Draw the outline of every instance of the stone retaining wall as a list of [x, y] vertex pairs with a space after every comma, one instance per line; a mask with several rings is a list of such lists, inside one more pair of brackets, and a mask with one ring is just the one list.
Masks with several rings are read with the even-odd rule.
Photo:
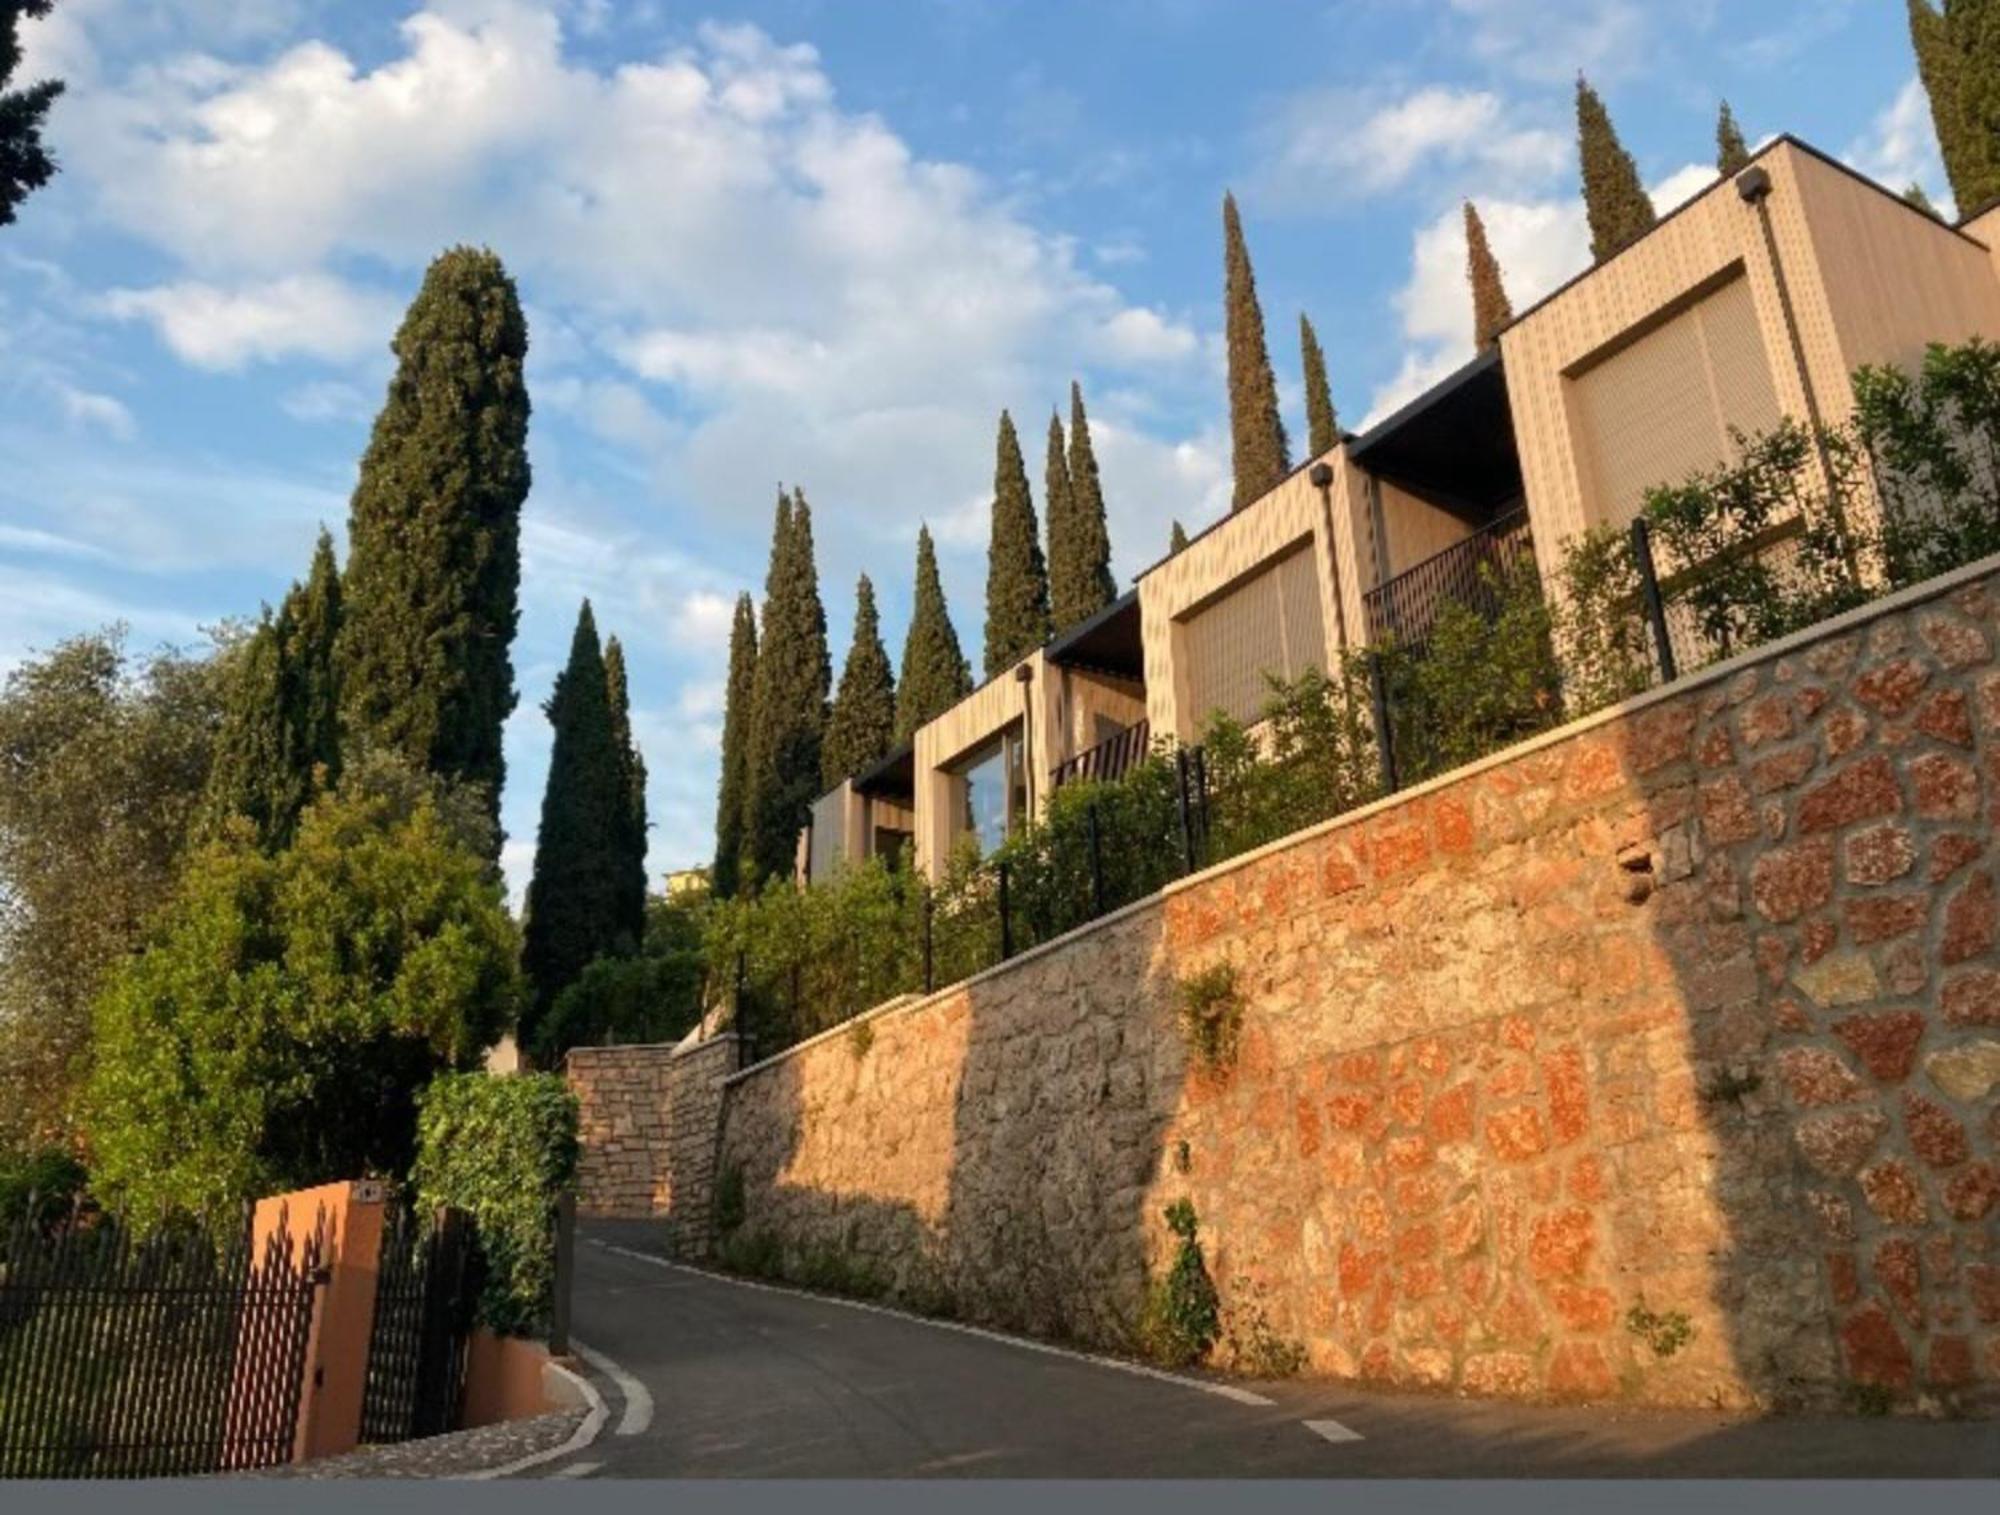
[[[1382, 1383], [1508, 1396], [1736, 1405], [1977, 1396], [2000, 1383], [2000, 997], [1992, 821], [2000, 787], [2000, 598], [1990, 564], [1566, 731], [1208, 874], [943, 994], [883, 1011], [730, 1080], [720, 1160], [743, 1179], [746, 1215], [730, 1238], [803, 1273], [838, 1267], [919, 1306], [1111, 1347], [1132, 1344], [1148, 1286], [1171, 1255], [1161, 1209], [1186, 1196], [1226, 1308], [1223, 1360], [1270, 1368], [1297, 1349], [1312, 1371]], [[1177, 1019], [1178, 984], [1217, 961], [1234, 965], [1243, 1014], [1234, 1063], [1211, 1072], [1192, 1062]]]

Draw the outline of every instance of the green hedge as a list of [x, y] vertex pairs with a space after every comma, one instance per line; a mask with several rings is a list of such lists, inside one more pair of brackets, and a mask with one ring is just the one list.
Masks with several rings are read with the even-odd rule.
[[578, 1109], [575, 1097], [558, 1075], [532, 1074], [498, 1077], [479, 1073], [445, 1075], [433, 1081], [420, 1097], [419, 1149], [412, 1177], [419, 1199], [425, 1206], [446, 1205], [466, 1212], [474, 1222], [487, 1267], [479, 1306], [479, 1321], [502, 1335], [537, 1335], [546, 1332], [554, 1299], [556, 1214], [559, 1195], [573, 1182], [578, 1154]]

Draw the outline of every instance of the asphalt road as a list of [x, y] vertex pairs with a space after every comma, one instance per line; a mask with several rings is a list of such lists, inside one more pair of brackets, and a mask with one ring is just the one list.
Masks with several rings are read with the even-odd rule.
[[1277, 1384], [1156, 1375], [839, 1302], [700, 1274], [645, 1257], [644, 1228], [588, 1227], [579, 1262], [573, 1331], [610, 1413], [594, 1445], [533, 1470], [531, 1477], [1074, 1477], [1897, 1477], [2000, 1476], [2000, 1423], [1850, 1419], [1743, 1420], [1713, 1415], [1531, 1409], [1372, 1393], [1304, 1380]]

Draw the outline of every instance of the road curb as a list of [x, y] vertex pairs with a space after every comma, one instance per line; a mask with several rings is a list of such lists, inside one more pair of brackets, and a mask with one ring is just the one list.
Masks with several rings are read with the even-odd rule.
[[572, 1455], [591, 1446], [601, 1434], [608, 1418], [608, 1410], [602, 1397], [587, 1378], [552, 1359], [545, 1367], [565, 1378], [578, 1390], [588, 1407], [585, 1417], [567, 1441], [558, 1447], [529, 1455], [499, 1466], [455, 1476], [468, 1481], [482, 1481], [514, 1476], [529, 1469]]

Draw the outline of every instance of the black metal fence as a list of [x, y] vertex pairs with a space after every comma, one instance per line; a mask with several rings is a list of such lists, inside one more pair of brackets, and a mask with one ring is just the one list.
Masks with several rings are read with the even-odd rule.
[[0, 1249], [0, 1478], [124, 1478], [198, 1474], [282, 1464], [292, 1457], [307, 1344], [326, 1245], [323, 1216], [295, 1236], [286, 1222], [254, 1254], [249, 1216], [221, 1242], [194, 1225], [166, 1227], [142, 1236], [112, 1217], [77, 1211], [52, 1224], [38, 1224], [32, 1204]]
[[1363, 594], [1369, 639], [1377, 644], [1392, 638], [1408, 648], [1425, 645], [1444, 605], [1453, 602], [1491, 613], [1495, 585], [1520, 564], [1533, 558], [1533, 543], [1525, 505], [1498, 518], [1486, 526]]
[[385, 1218], [362, 1409], [361, 1441], [371, 1444], [385, 1444], [440, 1434], [456, 1426], [463, 1400], [468, 1350], [484, 1264], [471, 1221], [463, 1212], [442, 1207], [426, 1215], [408, 1203], [392, 1204]]

